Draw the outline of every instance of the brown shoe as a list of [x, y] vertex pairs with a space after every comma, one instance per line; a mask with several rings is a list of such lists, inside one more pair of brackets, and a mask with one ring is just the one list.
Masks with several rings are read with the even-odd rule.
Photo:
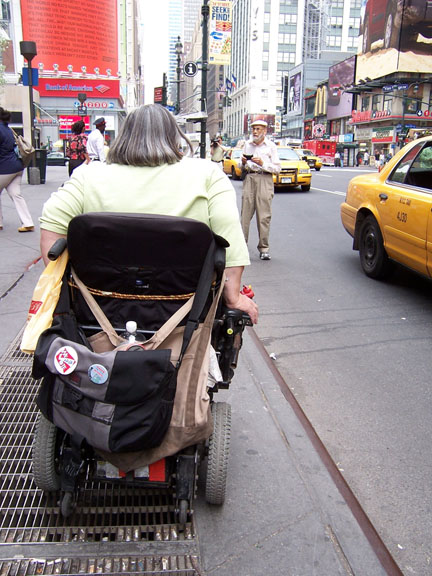
[[22, 227], [18, 228], [18, 232], [29, 232], [34, 231], [34, 226], [29, 226], [27, 227]]

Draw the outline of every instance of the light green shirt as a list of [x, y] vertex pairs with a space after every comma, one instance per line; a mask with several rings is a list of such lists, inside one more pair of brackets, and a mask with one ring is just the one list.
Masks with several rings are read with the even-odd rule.
[[74, 170], [71, 177], [58, 191], [53, 193], [44, 205], [40, 222], [41, 228], [61, 234], [66, 234], [70, 220], [79, 214], [91, 212], [112, 212], [158, 214], [177, 216], [191, 218], [206, 223], [212, 231], [226, 239], [230, 245], [226, 252], [226, 267], [249, 265], [248, 251], [241, 228], [234, 189], [228, 178], [215, 163], [201, 159], [183, 158], [180, 162], [170, 165], [164, 165], [157, 167], [139, 167], [93, 162], [87, 165], [82, 165]]

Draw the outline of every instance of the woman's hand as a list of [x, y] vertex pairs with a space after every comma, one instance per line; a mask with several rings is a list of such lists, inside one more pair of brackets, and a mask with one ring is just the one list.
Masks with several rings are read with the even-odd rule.
[[254, 325], [258, 323], [258, 307], [256, 303], [248, 297], [240, 293], [241, 285], [241, 281], [243, 270], [243, 266], [237, 267], [229, 267], [225, 269], [226, 278], [223, 293], [223, 299], [228, 308], [243, 310], [242, 311], [248, 313]]
[[243, 295], [244, 294], [239, 293], [238, 299], [236, 303], [232, 304], [232, 302], [229, 303], [229, 308], [238, 309], [248, 314], [251, 319], [253, 324], [257, 324], [258, 320], [258, 314], [259, 316], [258, 308], [257, 304], [247, 296]]

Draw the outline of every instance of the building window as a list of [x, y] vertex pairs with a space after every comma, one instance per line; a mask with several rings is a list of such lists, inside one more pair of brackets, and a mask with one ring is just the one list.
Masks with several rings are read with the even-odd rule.
[[382, 95], [378, 94], [376, 94], [372, 96], [372, 111], [382, 110], [381, 109]]
[[279, 33], [278, 36], [278, 43], [281, 44], [286, 44], [295, 45], [296, 43], [296, 34], [283, 33]]
[[269, 53], [268, 51], [264, 51], [262, 55], [262, 58], [263, 62], [268, 62], [269, 60]]
[[361, 102], [361, 111], [366, 111], [370, 109], [370, 96], [363, 96]]
[[342, 39], [341, 36], [330, 36], [332, 35], [328, 36], [328, 46], [335, 47], [340, 47]]

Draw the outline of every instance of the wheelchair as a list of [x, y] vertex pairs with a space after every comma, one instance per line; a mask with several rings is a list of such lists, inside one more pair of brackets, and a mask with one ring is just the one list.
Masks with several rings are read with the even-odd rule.
[[[210, 241], [216, 245], [211, 263], [212, 279], [199, 320], [200, 323], [214, 301], [223, 280], [226, 241], [212, 233], [205, 224], [191, 219], [166, 216], [112, 213], [88, 213], [75, 217], [70, 223], [67, 238], [56, 241], [48, 256], [55, 261], [67, 246], [69, 261], [64, 275], [61, 295], [54, 314], [54, 324], [58, 318], [66, 318], [73, 327], [74, 339], [92, 350], [92, 337], [100, 333], [101, 327], [72, 277], [72, 268], [89, 289], [120, 338], [124, 336], [126, 323], [131, 320], [136, 321], [138, 338], [146, 341], [184, 304], [184, 299], [197, 292]], [[36, 486], [45, 492], [58, 493], [61, 515], [66, 518], [73, 513], [79, 501], [79, 485], [88, 480], [152, 488], [167, 488], [174, 501], [179, 525], [185, 525], [189, 514], [193, 514], [193, 501], [196, 496], [199, 471], [205, 473], [205, 498], [209, 504], [220, 505], [225, 501], [231, 430], [231, 409], [228, 403], [215, 401], [214, 397], [219, 390], [229, 388], [237, 364], [245, 327], [252, 324], [249, 316], [241, 311], [226, 308], [220, 299], [217, 305], [211, 336], [211, 346], [215, 353], [217, 375], [207, 389], [213, 424], [213, 428], [208, 438], [196, 444], [186, 445], [176, 452], [125, 473], [109, 456], [95, 448], [84, 438], [78, 443], [68, 430], [54, 424], [51, 416], [45, 409], [39, 412], [34, 432], [32, 455], [33, 476]], [[43, 377], [39, 397], [49, 394], [49, 377]]]

